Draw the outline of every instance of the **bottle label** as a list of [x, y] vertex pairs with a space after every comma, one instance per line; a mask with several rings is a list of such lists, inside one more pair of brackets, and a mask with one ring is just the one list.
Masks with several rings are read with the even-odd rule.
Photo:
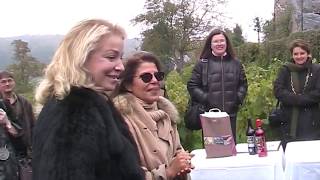
[[257, 152], [258, 154], [261, 153], [262, 149], [263, 151], [263, 137], [257, 137], [255, 138], [257, 147]]
[[252, 155], [256, 154], [255, 141], [255, 136], [247, 136], [248, 151], [250, 155]]
[[255, 137], [253, 136], [247, 136], [247, 142], [249, 147], [254, 147], [255, 145]]
[[265, 137], [263, 136], [259, 136], [254, 139], [256, 139], [256, 143], [257, 153], [259, 156], [260, 157], [268, 156], [267, 155], [267, 150], [266, 146]]

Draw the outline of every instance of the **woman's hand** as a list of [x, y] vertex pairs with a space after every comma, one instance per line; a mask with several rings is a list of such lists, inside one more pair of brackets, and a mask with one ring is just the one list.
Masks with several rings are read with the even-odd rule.
[[172, 160], [166, 170], [167, 173], [167, 177], [169, 177], [169, 179], [178, 176], [184, 175], [191, 172], [191, 168], [192, 169], [195, 167], [191, 164], [191, 160], [192, 156], [188, 151], [180, 150], [176, 153], [176, 155]]

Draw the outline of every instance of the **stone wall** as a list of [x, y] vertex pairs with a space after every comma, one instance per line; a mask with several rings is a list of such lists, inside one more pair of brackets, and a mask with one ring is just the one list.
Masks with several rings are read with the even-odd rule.
[[320, 29], [320, 0], [275, 0], [275, 18], [277, 21], [277, 17], [281, 16], [281, 15], [289, 6], [293, 7], [292, 20], [292, 28], [291, 26], [292, 32], [304, 31], [307, 30]]

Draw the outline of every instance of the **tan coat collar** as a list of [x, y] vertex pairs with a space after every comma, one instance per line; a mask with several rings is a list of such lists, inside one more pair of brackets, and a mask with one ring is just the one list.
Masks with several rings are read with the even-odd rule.
[[[121, 112], [122, 113], [129, 115], [130, 115], [134, 112], [136, 108], [135, 106], [137, 106], [132, 102], [136, 102], [137, 101], [133, 99], [137, 98], [130, 93], [126, 93], [118, 96], [114, 98], [114, 102]], [[157, 100], [157, 105], [158, 109], [160, 109], [164, 111], [168, 114], [170, 118], [173, 123], [179, 123], [180, 121], [179, 114], [175, 106], [167, 99], [161, 96], [160, 96], [158, 102]]]

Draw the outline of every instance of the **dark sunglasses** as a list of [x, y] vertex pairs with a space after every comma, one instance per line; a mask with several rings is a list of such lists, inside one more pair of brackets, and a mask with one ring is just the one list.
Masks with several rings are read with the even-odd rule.
[[144, 73], [139, 76], [139, 77], [144, 83], [148, 83], [152, 80], [153, 76], [158, 80], [156, 81], [162, 81], [164, 78], [164, 72], [155, 72], [154, 74], [150, 73]]

